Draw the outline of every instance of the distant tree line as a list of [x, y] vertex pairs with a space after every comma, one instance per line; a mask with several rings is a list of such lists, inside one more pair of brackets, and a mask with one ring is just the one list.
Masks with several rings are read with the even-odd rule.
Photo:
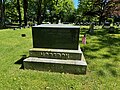
[[19, 26], [23, 26], [21, 25], [27, 26], [28, 22], [29, 21], [34, 23], [41, 24], [43, 22], [58, 23], [59, 20], [61, 20], [61, 22], [74, 22], [74, 12], [75, 10], [73, 0], [0, 0], [0, 22], [1, 26], [5, 26], [7, 24], [5, 23], [14, 22], [19, 22]]
[[[73, 0], [0, 0], [0, 27], [4, 27], [6, 24], [11, 23], [19, 23], [19, 26], [26, 26], [30, 23], [34, 23], [39, 24], [46, 22], [53, 23], [58, 23], [59, 21], [64, 22], [74, 23], [83, 22], [92, 22], [94, 21], [99, 23], [100, 26], [102, 22], [103, 22], [109, 18], [111, 18], [117, 21], [118, 22], [120, 22], [120, 5], [120, 0], [78, 0], [79, 2], [78, 8], [76, 10], [74, 6]], [[118, 18], [119, 18], [119, 19], [115, 19]]]

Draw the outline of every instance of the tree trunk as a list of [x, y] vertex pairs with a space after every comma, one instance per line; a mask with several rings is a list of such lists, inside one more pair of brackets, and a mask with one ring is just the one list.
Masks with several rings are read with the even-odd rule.
[[37, 17], [37, 21], [38, 25], [42, 23], [42, 19], [41, 14], [42, 16], [42, 10], [41, 12], [42, 8], [42, 0], [38, 0], [38, 6], [37, 10], [38, 8]]
[[52, 25], [53, 23], [53, 17], [51, 9], [50, 11], [50, 21]]
[[56, 7], [58, 3], [58, 0], [56, 2]]
[[27, 25], [27, 12], [28, 4], [28, 0], [23, 0], [23, 4], [24, 12], [24, 23], [26, 27]]
[[28, 4], [28, 0], [23, 0], [23, 4], [24, 12], [24, 23], [26, 27], [27, 25], [27, 12]]
[[102, 13], [99, 17], [99, 27], [101, 25], [102, 19]]
[[1, 20], [0, 27], [2, 27], [2, 29], [5, 25], [5, 2], [6, 1], [2, 0], [0, 2], [1, 15]]
[[2, 26], [2, 0], [0, 0], [0, 29]]
[[21, 14], [20, 7], [20, 3], [19, 2], [21, 1], [17, 0], [17, 7], [19, 18], [19, 25], [20, 27], [22, 23], [21, 18]]
[[47, 0], [44, 0], [44, 5], [43, 16], [43, 20], [45, 20], [46, 16], [46, 12]]

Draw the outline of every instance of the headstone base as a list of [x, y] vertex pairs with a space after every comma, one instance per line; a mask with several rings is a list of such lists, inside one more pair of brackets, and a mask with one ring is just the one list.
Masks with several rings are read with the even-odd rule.
[[33, 48], [29, 50], [29, 56], [32, 57], [45, 58], [57, 59], [70, 60], [76, 60], [81, 59], [82, 53], [81, 49], [80, 48], [79, 46], [79, 50], [72, 50], [58, 49], [53, 49], [39, 48]]
[[47, 71], [56, 72], [65, 73], [80, 74], [86, 74], [87, 64], [85, 60], [83, 55], [82, 54], [81, 60], [68, 60], [54, 59], [43, 58], [31, 57], [28, 58], [23, 61], [24, 67], [24, 69], [30, 69], [34, 70]]

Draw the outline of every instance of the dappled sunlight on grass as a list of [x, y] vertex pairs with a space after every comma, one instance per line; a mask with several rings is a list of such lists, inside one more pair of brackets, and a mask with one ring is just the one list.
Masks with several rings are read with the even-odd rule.
[[[81, 75], [67, 74], [61, 73], [47, 72], [31, 70], [26, 70], [20, 69], [22, 62], [25, 57], [28, 57], [29, 49], [32, 48], [32, 40], [31, 29], [19, 29], [15, 30], [9, 29], [0, 31], [0, 65], [0, 89], [3, 90], [54, 90], [103, 90], [119, 90], [120, 88], [120, 60], [120, 33], [110, 34], [106, 31], [100, 27], [95, 27], [95, 32], [93, 35], [87, 34], [86, 39], [87, 37], [87, 44], [85, 45], [81, 44], [81, 39], [83, 35], [87, 32], [89, 27], [87, 26], [83, 26], [81, 27], [80, 38], [80, 45], [83, 51], [86, 60], [88, 64], [87, 70], [87, 74], [85, 75]], [[21, 34], [26, 34], [26, 37], [22, 37]]]
[[[85, 55], [86, 59], [88, 63], [88, 69], [92, 72], [97, 72], [95, 73], [99, 76], [111, 76], [116, 77], [120, 76], [120, 68], [119, 70], [120, 66], [120, 36], [119, 32], [117, 35], [116, 33], [110, 34], [106, 31], [103, 29], [99, 29], [95, 31], [93, 35], [91, 35], [87, 34], [87, 44], [85, 45], [81, 45], [81, 48], [84, 48], [84, 51], [83, 51]], [[80, 30], [84, 33], [86, 33], [86, 31], [82, 30]], [[101, 70], [100, 68], [101, 66]]]

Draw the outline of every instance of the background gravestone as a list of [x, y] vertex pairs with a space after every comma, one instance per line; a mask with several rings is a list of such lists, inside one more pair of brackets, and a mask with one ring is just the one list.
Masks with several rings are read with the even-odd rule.
[[25, 59], [24, 62], [24, 68], [27, 69], [32, 69], [46, 71], [50, 71], [61, 72], [70, 73], [81, 74], [79, 73], [85, 74], [86, 72], [87, 64], [84, 58], [84, 56], [79, 46], [79, 38], [80, 28], [79, 26], [75, 26], [60, 24], [48, 24], [46, 25], [40, 25], [32, 27], [33, 44], [33, 48], [29, 50], [29, 58]]

